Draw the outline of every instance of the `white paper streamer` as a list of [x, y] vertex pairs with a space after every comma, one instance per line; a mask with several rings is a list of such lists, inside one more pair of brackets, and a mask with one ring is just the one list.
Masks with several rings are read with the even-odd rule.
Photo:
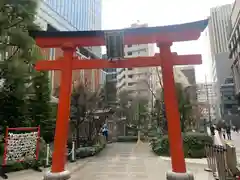
[[7, 147], [7, 151], [6, 160], [9, 161], [16, 161], [31, 160], [36, 158], [36, 148], [38, 137], [38, 132], [28, 132], [30, 133], [26, 133], [18, 134], [10, 133], [8, 134]]

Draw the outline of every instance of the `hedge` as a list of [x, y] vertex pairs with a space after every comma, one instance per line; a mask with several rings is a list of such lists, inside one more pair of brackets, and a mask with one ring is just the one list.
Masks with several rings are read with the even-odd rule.
[[[183, 134], [183, 141], [184, 153], [185, 157], [192, 158], [204, 158], [205, 156], [205, 149], [204, 151], [205, 144], [213, 144], [213, 142], [212, 137], [211, 137], [204, 133], [198, 133], [191, 132]], [[160, 156], [169, 156], [170, 154], [169, 149], [169, 145], [168, 136], [163, 136], [162, 138], [158, 138], [152, 139], [151, 144], [151, 145], [153, 152]]]
[[81, 147], [77, 149], [76, 148], [75, 154], [76, 152], [76, 159], [88, 157], [96, 155], [104, 149], [106, 145], [106, 141], [104, 137], [102, 136], [100, 136], [97, 143], [95, 145], [88, 147]]

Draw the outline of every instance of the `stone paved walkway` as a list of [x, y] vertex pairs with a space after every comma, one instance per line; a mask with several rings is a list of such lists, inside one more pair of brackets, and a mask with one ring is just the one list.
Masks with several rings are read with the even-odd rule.
[[[165, 161], [158, 157], [152, 154], [149, 149], [148, 144], [141, 144], [136, 147], [136, 144], [126, 143], [118, 143], [109, 145], [106, 151], [98, 157], [89, 162], [83, 169], [76, 173], [72, 175], [72, 180], [79, 180], [80, 176], [82, 180], [104, 180], [108, 179], [115, 180], [128, 180], [132, 179], [141, 180], [145, 180], [166, 179], [166, 172], [171, 169], [170, 161]], [[196, 164], [192, 164], [188, 163], [188, 170], [194, 173], [195, 177], [195, 180], [213, 180], [212, 174], [203, 171], [206, 165]]]
[[[133, 143], [118, 143], [114, 144], [108, 144], [107, 148], [101, 153], [96, 157], [91, 158], [84, 166], [80, 166], [87, 160], [82, 160], [74, 164], [69, 164], [68, 169], [73, 172], [72, 175], [71, 180], [104, 180], [108, 179], [115, 180], [153, 180], [157, 179], [164, 180], [166, 179], [166, 172], [171, 169], [171, 162], [163, 160], [151, 152], [147, 144], [141, 144], [137, 145]], [[195, 176], [195, 180], [213, 180], [211, 173], [204, 172], [204, 168], [206, 167], [206, 164], [202, 164], [188, 163], [187, 166], [189, 171], [193, 172]], [[21, 172], [13, 173], [9, 174], [9, 180], [38, 180], [42, 179], [43, 173], [39, 173], [31, 171], [23, 171]]]

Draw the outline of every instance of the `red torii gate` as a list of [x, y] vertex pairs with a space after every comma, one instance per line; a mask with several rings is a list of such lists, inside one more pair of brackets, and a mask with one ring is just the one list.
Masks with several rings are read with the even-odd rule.
[[63, 51], [63, 57], [61, 60], [49, 61], [38, 61], [35, 68], [38, 70], [60, 70], [62, 73], [57, 117], [54, 144], [54, 150], [52, 160], [52, 165], [51, 172], [44, 178], [57, 177], [62, 176], [62, 179], [66, 179], [70, 177], [69, 173], [64, 169], [66, 159], [65, 154], [68, 135], [70, 101], [72, 81], [72, 70], [81, 69], [123, 68], [157, 66], [162, 66], [162, 71], [163, 85], [166, 90], [164, 92], [164, 98], [168, 123], [168, 128], [170, 147], [170, 151], [172, 163], [172, 169], [173, 173], [170, 173], [168, 177], [170, 179], [180, 174], [180, 179], [186, 172], [186, 167], [184, 157], [180, 124], [180, 118], [175, 90], [173, 71], [173, 65], [190, 65], [201, 64], [201, 55], [181, 55], [173, 54], [170, 49], [173, 42], [196, 40], [199, 38], [201, 33], [205, 28], [207, 26], [208, 20], [204, 20], [195, 22], [177, 25], [173, 25], [160, 27], [149, 27], [125, 29], [120, 30], [124, 33], [124, 45], [140, 44], [157, 43], [162, 53], [157, 54], [153, 57], [144, 57], [130, 58], [116, 61], [112, 61], [100, 59], [84, 60], [80, 60], [73, 55], [77, 47], [98, 46], [106, 45], [104, 37], [106, 31], [50, 32], [39, 31], [30, 33], [35, 39], [37, 45], [43, 48], [54, 48], [61, 47]]

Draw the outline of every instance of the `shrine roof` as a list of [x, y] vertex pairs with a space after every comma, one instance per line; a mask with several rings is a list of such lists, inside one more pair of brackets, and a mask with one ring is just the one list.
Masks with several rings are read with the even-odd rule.
[[123, 29], [113, 30], [106, 30], [86, 31], [59, 31], [55, 32], [47, 31], [34, 31], [30, 32], [30, 35], [35, 38], [38, 37], [52, 37], [50, 38], [56, 37], [54, 38], [61, 37], [99, 37], [104, 36], [105, 32], [111, 31], [123, 31], [125, 36], [126, 35], [144, 35], [156, 33], [167, 33], [172, 32], [177, 33], [175, 32], [192, 31], [197, 31], [201, 32], [207, 27], [208, 23], [208, 19], [204, 19], [206, 20], [202, 20], [188, 23], [171, 25], [164, 26], [150, 27], [127, 28]]

